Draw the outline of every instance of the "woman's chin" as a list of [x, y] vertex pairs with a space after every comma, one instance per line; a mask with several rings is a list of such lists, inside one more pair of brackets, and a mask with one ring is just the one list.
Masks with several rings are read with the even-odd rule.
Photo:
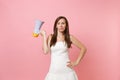
[[62, 33], [65, 31], [58, 31]]
[[64, 30], [59, 30], [59, 32], [64, 32]]

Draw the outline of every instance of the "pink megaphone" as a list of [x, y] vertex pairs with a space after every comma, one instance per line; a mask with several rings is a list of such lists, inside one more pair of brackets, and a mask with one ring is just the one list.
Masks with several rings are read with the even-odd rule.
[[38, 37], [40, 32], [40, 30], [44, 22], [39, 20], [35, 20], [35, 25], [33, 33], [33, 37]]

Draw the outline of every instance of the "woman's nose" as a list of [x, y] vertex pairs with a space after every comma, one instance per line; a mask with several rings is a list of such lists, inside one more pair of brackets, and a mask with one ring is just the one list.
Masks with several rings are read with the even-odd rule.
[[60, 28], [62, 25], [63, 24], [60, 24]]
[[60, 24], [60, 26], [63, 26], [63, 24]]

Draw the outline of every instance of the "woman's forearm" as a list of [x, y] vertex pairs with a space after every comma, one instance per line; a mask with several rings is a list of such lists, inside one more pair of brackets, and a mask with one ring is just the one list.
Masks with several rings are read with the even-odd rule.
[[79, 53], [78, 57], [76, 61], [76, 64], [79, 64], [80, 60], [81, 61], [85, 54], [87, 50], [88, 49], [84, 48], [82, 50], [81, 48], [80, 55]]
[[48, 53], [48, 49], [47, 38], [45, 34], [43, 37], [43, 50], [46, 55]]

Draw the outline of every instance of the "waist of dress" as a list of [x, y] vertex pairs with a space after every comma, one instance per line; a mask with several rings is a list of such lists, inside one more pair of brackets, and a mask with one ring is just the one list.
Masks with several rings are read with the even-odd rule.
[[69, 56], [65, 55], [67, 56], [63, 55], [52, 55], [51, 58], [51, 60], [69, 60]]

